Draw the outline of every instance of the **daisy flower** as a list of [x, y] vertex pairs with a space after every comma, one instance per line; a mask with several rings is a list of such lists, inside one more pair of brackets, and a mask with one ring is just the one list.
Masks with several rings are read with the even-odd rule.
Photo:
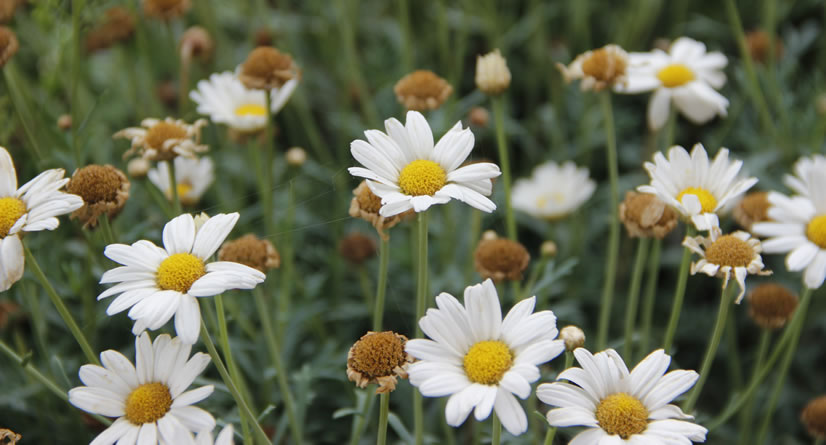
[[526, 179], [519, 179], [514, 182], [512, 193], [512, 199], [513, 207], [538, 218], [553, 220], [561, 218], [575, 211], [592, 195], [596, 187], [596, 183], [589, 178], [589, 172], [587, 168], [579, 168], [571, 161], [560, 164], [550, 161], [536, 167], [531, 177]]
[[193, 444], [192, 432], [211, 430], [215, 427], [215, 420], [208, 412], [192, 405], [211, 395], [214, 389], [212, 385], [204, 386], [184, 392], [210, 363], [210, 357], [203, 353], [196, 353], [190, 358], [191, 346], [177, 338], [172, 339], [168, 334], [159, 335], [152, 343], [148, 334], [144, 333], [135, 339], [136, 359], [134, 366], [121, 352], [113, 350], [103, 351], [100, 356], [103, 367], [89, 364], [80, 367], [79, 376], [84, 385], [70, 390], [68, 396], [71, 404], [87, 412], [117, 419], [93, 440], [90, 445], [133, 444]]
[[647, 116], [649, 127], [654, 130], [662, 128], [668, 118], [672, 101], [678, 110], [691, 121], [697, 124], [702, 124], [712, 119], [715, 115], [726, 116], [729, 101], [717, 91], [725, 84], [726, 77], [722, 70], [727, 64], [727, 58], [720, 52], [706, 52], [706, 46], [702, 43], [686, 37], [680, 37], [673, 42], [668, 53], [658, 49], [648, 53], [631, 53], [626, 71], [627, 79], [625, 83], [617, 83], [614, 88], [617, 92], [633, 94], [654, 91], [648, 106]]
[[[183, 205], [190, 206], [196, 205], [206, 190], [214, 180], [214, 168], [212, 160], [208, 157], [196, 158], [188, 158], [178, 157], [174, 159], [178, 194], [180, 200]], [[166, 161], [158, 162], [157, 168], [150, 169], [147, 174], [149, 180], [171, 200], [172, 192], [170, 185], [169, 165]]]
[[419, 360], [408, 367], [409, 380], [426, 397], [449, 396], [445, 412], [448, 425], [456, 427], [463, 423], [473, 409], [476, 420], [484, 420], [494, 411], [506, 430], [515, 436], [526, 432], [528, 424], [526, 415], [515, 396], [525, 400], [531, 393], [531, 383], [540, 378], [538, 366], [553, 359], [565, 349], [564, 343], [557, 339], [556, 317], [550, 310], [533, 313], [536, 297], [531, 297], [516, 304], [503, 320], [498, 296], [492, 281], [488, 279], [482, 283], [465, 288], [463, 307], [451, 294], [443, 293], [436, 297], [437, 309], [430, 308], [419, 322], [423, 332], [432, 339], [414, 339], [407, 342], [406, 351]]
[[581, 80], [580, 87], [582, 91], [601, 91], [616, 84], [623, 84], [627, 82], [626, 71], [628, 64], [628, 55], [619, 45], [610, 44], [595, 50], [591, 50], [577, 56], [571, 64], [567, 66], [557, 62], [557, 66], [567, 83], [577, 80]]
[[83, 198], [59, 190], [70, 180], [64, 177], [64, 169], [51, 169], [43, 172], [19, 188], [15, 169], [11, 156], [5, 148], [0, 147], [0, 292], [7, 290], [22, 277], [24, 270], [24, 252], [21, 236], [23, 232], [32, 232], [44, 230], [54, 230], [59, 224], [57, 216], [73, 212], [84, 205]]
[[770, 192], [768, 198], [770, 205], [768, 215], [774, 222], [761, 222], [752, 225], [752, 230], [756, 235], [771, 237], [762, 243], [765, 253], [788, 253], [786, 260], [787, 269], [794, 272], [804, 270], [803, 276], [805, 285], [811, 289], [817, 289], [822, 285], [826, 276], [826, 170], [810, 170], [807, 179], [800, 184], [806, 184], [805, 195], [791, 197], [775, 192]]
[[690, 155], [682, 146], [672, 146], [668, 153], [668, 160], [660, 151], [654, 155], [654, 162], [645, 162], [644, 167], [648, 172], [652, 182], [648, 185], [638, 186], [638, 191], [655, 195], [682, 215], [691, 218], [697, 225], [698, 215], [715, 213], [734, 201], [757, 182], [756, 178], [741, 179], [737, 177], [743, 162], [739, 160], [729, 161], [727, 148], [721, 148], [711, 164], [705, 149], [701, 143], [694, 145]]
[[444, 204], [455, 198], [485, 212], [491, 212], [497, 207], [488, 197], [492, 191], [491, 179], [500, 175], [499, 167], [491, 163], [476, 163], [460, 167], [472, 150], [475, 138], [469, 129], [462, 129], [460, 121], [434, 145], [433, 136], [428, 123], [419, 112], [409, 110], [405, 126], [393, 117], [385, 121], [386, 133], [376, 130], [365, 130], [366, 141], [357, 139], [351, 143], [351, 152], [355, 159], [365, 167], [352, 167], [347, 170], [354, 176], [366, 178], [368, 186], [381, 200], [380, 216], [389, 217], [412, 209], [417, 212], [425, 211], [433, 204]]
[[138, 153], [144, 159], [157, 161], [170, 160], [178, 156], [193, 157], [198, 153], [207, 151], [207, 146], [200, 144], [200, 131], [208, 122], [204, 119], [199, 119], [190, 125], [181, 120], [176, 120], [168, 116], [165, 120], [150, 118], [144, 119], [141, 123], [141, 127], [130, 127], [115, 133], [113, 138], [126, 138], [131, 140], [131, 148], [123, 156], [127, 157], [134, 153]]
[[136, 321], [132, 332], [136, 335], [147, 329], [154, 330], [160, 328], [174, 315], [176, 332], [185, 343], [193, 345], [199, 334], [201, 319], [199, 305], [196, 298], [213, 296], [230, 289], [251, 289], [264, 280], [266, 275], [256, 269], [237, 263], [225, 261], [209, 261], [237, 222], [239, 213], [214, 215], [198, 227], [191, 214], [184, 214], [172, 219], [163, 229], [163, 249], [146, 240], [140, 240], [131, 245], [113, 244], [106, 247], [104, 254], [110, 259], [122, 265], [103, 273], [100, 283], [119, 283], [98, 295], [98, 300], [120, 294], [108, 307], [107, 314], [111, 316], [130, 308], [128, 316]]
[[785, 175], [784, 179], [784, 183], [798, 194], [808, 197], [810, 188], [809, 181], [809, 175], [811, 171], [826, 171], [826, 158], [822, 155], [817, 154], [810, 157], [802, 157], [796, 162], [793, 168], [794, 175]]
[[202, 431], [198, 433], [195, 439], [195, 445], [234, 445], [233, 437], [234, 431], [233, 427], [230, 423], [222, 429], [217, 438], [213, 441], [213, 436], [211, 430]]
[[693, 417], [683, 413], [679, 406], [668, 403], [692, 387], [700, 376], [693, 370], [676, 370], [665, 373], [672, 359], [661, 349], [653, 352], [640, 362], [630, 373], [622, 359], [612, 348], [592, 355], [587, 349], [577, 348], [574, 354], [581, 367], [572, 367], [562, 372], [554, 383], [538, 385], [537, 398], [547, 404], [558, 407], [549, 411], [546, 416], [549, 424], [556, 427], [583, 426], [587, 428], [572, 439], [570, 445], [612, 444], [686, 444], [705, 441], [707, 429], [690, 421]]
[[[244, 86], [234, 73], [230, 72], [213, 73], [208, 80], [199, 81], [195, 90], [191, 91], [189, 96], [197, 105], [197, 112], [208, 116], [212, 122], [224, 124], [241, 133], [249, 133], [263, 130], [269, 115], [266, 111], [266, 96], [264, 91], [249, 89]], [[298, 78], [289, 79], [282, 87], [270, 90], [271, 105], [270, 113], [274, 114], [279, 112], [284, 106], [298, 85]]]

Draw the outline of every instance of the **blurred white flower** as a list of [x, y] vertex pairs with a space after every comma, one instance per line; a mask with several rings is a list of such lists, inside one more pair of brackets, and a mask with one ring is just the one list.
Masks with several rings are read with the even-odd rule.
[[[180, 202], [187, 206], [193, 206], [197, 204], [206, 190], [214, 182], [214, 166], [212, 161], [209, 157], [193, 158], [176, 157], [174, 161], [178, 194]], [[172, 191], [170, 185], [169, 165], [166, 161], [158, 162], [157, 167], [148, 171], [148, 179], [164, 193], [167, 199], [172, 199]]]
[[512, 196], [513, 207], [539, 218], [552, 219], [561, 218], [575, 211], [592, 195], [596, 187], [596, 183], [589, 178], [589, 172], [587, 168], [579, 168], [571, 161], [560, 164], [550, 161], [536, 167], [531, 177], [516, 180], [513, 185]]

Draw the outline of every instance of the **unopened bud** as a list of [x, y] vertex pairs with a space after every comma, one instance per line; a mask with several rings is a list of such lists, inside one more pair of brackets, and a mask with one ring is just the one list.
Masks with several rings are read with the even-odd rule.
[[584, 346], [586, 338], [584, 332], [578, 326], [570, 325], [565, 327], [560, 331], [559, 336], [563, 341], [568, 351], [573, 351], [578, 348]]

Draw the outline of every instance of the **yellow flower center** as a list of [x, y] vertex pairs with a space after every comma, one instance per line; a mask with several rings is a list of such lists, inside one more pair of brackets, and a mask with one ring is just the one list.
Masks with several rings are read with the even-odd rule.
[[682, 197], [687, 194], [692, 194], [696, 196], [700, 202], [703, 213], [711, 213], [715, 211], [717, 204], [716, 198], [706, 189], [698, 187], [688, 187], [679, 193], [676, 198], [677, 202], [682, 202]]
[[126, 399], [125, 414], [126, 418], [134, 425], [139, 425], [156, 422], [163, 417], [170, 409], [172, 402], [172, 398], [169, 389], [165, 384], [159, 383], [148, 383], [139, 386], [132, 391]]
[[243, 104], [235, 109], [235, 114], [242, 117], [249, 116], [266, 116], [267, 112], [265, 106], [258, 104]]
[[706, 249], [705, 254], [706, 259], [708, 262], [722, 266], [739, 267], [746, 267], [751, 261], [754, 256], [754, 249], [745, 241], [732, 235], [723, 235], [715, 241]]
[[657, 78], [661, 81], [664, 86], [668, 88], [675, 88], [687, 84], [695, 79], [694, 73], [690, 68], [683, 64], [676, 63], [668, 65], [660, 70], [657, 74]]
[[205, 274], [205, 265], [200, 259], [189, 253], [177, 253], [170, 256], [162, 261], [157, 271], [157, 282], [160, 288], [164, 290], [174, 290], [182, 293], [187, 292], [193, 283]]
[[185, 196], [188, 193], [194, 188], [191, 184], [184, 182], [180, 183], [178, 183], [176, 187], [177, 189], [177, 193], [179, 197]]
[[167, 140], [174, 139], [183, 139], [187, 137], [187, 130], [179, 125], [165, 122], [159, 122], [148, 129], [145, 138], [146, 145], [159, 150], [164, 148], [163, 145]]
[[641, 433], [646, 430], [648, 423], [648, 411], [640, 400], [626, 393], [616, 393], [602, 399], [596, 409], [595, 415], [598, 421], [600, 427], [610, 435], [619, 435], [622, 439], [627, 440], [632, 435]]
[[499, 383], [505, 372], [509, 370], [513, 362], [513, 357], [507, 345], [500, 341], [482, 341], [473, 345], [463, 359], [463, 365], [468, 379], [473, 382], [488, 385], [494, 385]]
[[428, 160], [416, 160], [404, 167], [400, 173], [399, 178], [399, 186], [405, 194], [414, 196], [433, 195], [443, 187], [447, 181], [447, 175], [443, 168], [436, 162]]
[[22, 200], [11, 197], [0, 198], [0, 238], [7, 236], [9, 232], [16, 222], [26, 213], [26, 207]]
[[[826, 249], [826, 214], [825, 214], [814, 217], [807, 226], [807, 236], [809, 240], [823, 249]], [[2, 232], [2, 223], [0, 223], [0, 232]], [[0, 210], [0, 218], [2, 218], [2, 210]]]

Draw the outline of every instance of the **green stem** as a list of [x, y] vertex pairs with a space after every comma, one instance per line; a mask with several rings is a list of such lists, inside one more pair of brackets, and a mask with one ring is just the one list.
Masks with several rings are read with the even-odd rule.
[[473, 253], [480, 238], [482, 222], [482, 211], [475, 209], [471, 209], [470, 220], [468, 234], [468, 255], [464, 277], [464, 282], [470, 283], [472, 278], [475, 267], [474, 263], [475, 258]]
[[358, 268], [358, 274], [359, 280], [364, 298], [367, 311], [374, 310], [372, 288], [372, 286], [368, 277], [367, 271], [365, 265], [359, 265]]
[[511, 174], [509, 156], [505, 131], [505, 123], [504, 96], [500, 95], [492, 98], [495, 124], [495, 132], [502, 175], [502, 180], [504, 188], [506, 228], [508, 238], [512, 240], [517, 240], [517, 231], [515, 219], [511, 201]]
[[404, 73], [409, 73], [412, 69], [412, 53], [411, 49], [412, 45], [412, 40], [410, 37], [410, 30], [409, 7], [408, 0], [399, 0], [399, 4], [397, 8], [398, 16], [398, 21], [401, 29], [402, 37], [402, 43], [401, 60]]
[[[5, 78], [7, 89], [12, 106], [16, 115], [17, 115], [33, 153], [38, 160], [43, 160], [43, 154], [40, 148], [38, 141], [32, 128], [29, 124], [29, 118], [31, 117], [30, 110], [27, 103], [28, 98], [23, 89], [23, 83], [19, 81], [13, 59], [10, 60], [2, 70]], [[73, 126], [77, 123], [73, 123]]]
[[732, 382], [732, 386], [734, 390], [741, 390], [743, 385], [742, 368], [739, 351], [735, 316], [735, 312], [729, 312], [727, 317], [726, 338], [727, 343], [726, 348], [727, 363], [729, 368], [729, 372]]
[[735, 280], [731, 280], [726, 287], [722, 290], [717, 318], [700, 370], [698, 380], [685, 403], [683, 405], [683, 410], [687, 413], [691, 413], [699, 397], [710, 372], [720, 342], [725, 329], [728, 310], [732, 303], [732, 296], [738, 285]]
[[501, 445], [501, 436], [502, 428], [501, 423], [497, 416], [495, 412], [492, 415], [492, 434], [491, 445]]
[[110, 223], [109, 213], [103, 213], [99, 219], [103, 237], [107, 245], [116, 243], [116, 237]]
[[[217, 315], [219, 337], [219, 341], [230, 376], [238, 389], [241, 390], [244, 386], [239, 372], [234, 360], [229, 342], [229, 338], [224, 308], [223, 301], [223, 294], [219, 294], [214, 297], [214, 302]], [[250, 428], [246, 418], [242, 417], [241, 423], [245, 445], [250, 445], [253, 443]], [[245, 397], [245, 401], [249, 400], [249, 397]], [[242, 397], [247, 395], [242, 392]]]
[[377, 445], [385, 445], [386, 443], [387, 428], [389, 412], [389, 399], [390, 393], [381, 393], [380, 396], [380, 409], [378, 429], [377, 438]]
[[265, 228], [267, 236], [275, 233], [273, 214], [273, 203], [272, 192], [274, 184], [272, 170], [272, 155], [274, 150], [273, 119], [270, 112], [271, 102], [270, 90], [264, 90], [265, 96], [265, 104], [267, 112], [266, 123], [264, 131], [264, 144], [261, 148], [262, 166], [262, 176], [260, 184], [260, 188]]
[[544, 441], [544, 445], [552, 445], [554, 440], [557, 429], [556, 427], [550, 427], [546, 433], [546, 435]]
[[70, 110], [72, 119], [71, 132], [72, 147], [75, 155], [75, 159], [78, 168], [83, 167], [83, 159], [82, 148], [78, 140], [78, 130], [81, 120], [79, 111], [78, 88], [80, 73], [80, 68], [83, 61], [80, 54], [80, 42], [81, 38], [80, 19], [80, 14], [83, 7], [84, 0], [72, 0], [72, 62], [70, 76]]
[[181, 55], [179, 70], [178, 103], [178, 115], [183, 117], [186, 113], [186, 110], [188, 103], [189, 81], [192, 56], [191, 49], [186, 47]]
[[170, 188], [172, 199], [173, 210], [175, 211], [176, 215], [180, 215], [182, 213], [182, 209], [179, 195], [178, 190], [175, 165], [174, 159], [168, 161], [167, 165], [169, 166], [169, 174]]
[[597, 340], [597, 349], [601, 350], [605, 348], [608, 332], [613, 301], [617, 259], [619, 251], [620, 231], [618, 215], [619, 196], [617, 150], [610, 90], [599, 94], [603, 114], [606, 140], [606, 151], [611, 193], [611, 216], [608, 249], [606, 259], [606, 266], [601, 301]]
[[[417, 236], [418, 240], [417, 259], [417, 288], [416, 313], [414, 321], [415, 331], [415, 337], [419, 339], [422, 335], [422, 331], [418, 321], [424, 316], [428, 291], [427, 286], [428, 264], [428, 227], [427, 212], [418, 212]], [[415, 445], [421, 445], [424, 443], [424, 425], [422, 396], [420, 391], [414, 391], [413, 403], [414, 419]]]
[[[749, 397], [741, 413], [739, 424], [739, 445], [746, 445], [750, 444], [750, 438], [752, 431], [752, 415], [756, 397]], [[753, 382], [757, 377], [764, 363], [768, 349], [771, 335], [771, 331], [767, 329], [762, 329], [755, 361], [749, 383]]]
[[372, 390], [366, 390], [367, 394], [364, 400], [364, 404], [359, 415], [355, 417], [351, 436], [350, 445], [358, 445], [363, 434], [366, 428], [376, 393]]
[[[538, 263], [535, 263], [524, 288], [522, 289], [522, 293], [518, 296], [516, 301], [521, 301], [522, 299], [530, 297], [533, 288], [538, 280], [540, 275], [544, 271], [550, 256], [542, 255]], [[541, 301], [537, 302], [537, 307], [544, 307], [547, 302], [547, 293], [542, 296]]]
[[338, 4], [340, 15], [344, 19], [340, 21], [341, 42], [344, 46], [344, 56], [345, 62], [350, 71], [350, 80], [358, 92], [358, 104], [360, 105], [364, 119], [369, 124], [373, 124], [378, 123], [378, 114], [376, 110], [371, 96], [368, 92], [367, 85], [360, 67], [362, 66], [358, 56], [354, 31], [359, 28], [353, 25], [350, 10], [350, 0], [338, 0]]
[[646, 257], [649, 249], [650, 238], [643, 237], [639, 239], [631, 280], [629, 287], [628, 299], [626, 308], [625, 325], [625, 336], [624, 341], [623, 356], [626, 360], [630, 360], [632, 355], [632, 343], [637, 313], [641, 283], [646, 261]]
[[[691, 255], [691, 251], [687, 248], [683, 248], [683, 253], [678, 274], [678, 279], [672, 306], [672, 310], [666, 330], [663, 348], [669, 354], [674, 338], [681, 313], [688, 278]], [[686, 237], [694, 236], [695, 230], [690, 222], [686, 224]]]
[[661, 239], [655, 239], [650, 254], [646, 273], [648, 277], [646, 284], [641, 311], [641, 333], [640, 338], [638, 359], [647, 354], [651, 337], [651, 329], [659, 271], [659, 265], [662, 243]]
[[380, 244], [379, 253], [379, 268], [377, 286], [373, 318], [373, 330], [377, 332], [382, 331], [382, 325], [387, 283], [389, 259], [390, 255], [389, 250], [389, 240], [382, 239]]

